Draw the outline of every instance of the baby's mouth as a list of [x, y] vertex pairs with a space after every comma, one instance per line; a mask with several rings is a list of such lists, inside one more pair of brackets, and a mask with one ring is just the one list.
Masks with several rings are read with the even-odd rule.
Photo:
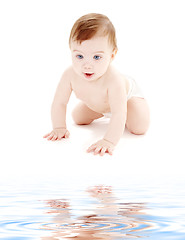
[[93, 73], [84, 73], [84, 74], [86, 78], [90, 78], [95, 74]]

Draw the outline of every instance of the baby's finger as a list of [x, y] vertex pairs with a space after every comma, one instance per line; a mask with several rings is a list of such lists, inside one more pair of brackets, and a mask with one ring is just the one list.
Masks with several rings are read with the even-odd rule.
[[47, 133], [49, 134], [45, 134], [43, 137], [43, 138], [47, 138], [51, 133]]
[[53, 137], [51, 140], [53, 141], [57, 140], [58, 137], [55, 133]]
[[70, 133], [68, 132], [70, 131], [66, 131], [65, 135], [64, 136], [65, 138], [69, 138]]
[[108, 148], [107, 151], [111, 156], [113, 153], [113, 149], [112, 148]]
[[94, 144], [90, 146], [87, 150], [87, 152], [91, 152], [92, 151], [97, 147], [96, 144]]
[[106, 147], [102, 147], [101, 151], [100, 152], [100, 156], [103, 156], [105, 153], [107, 149]]
[[57, 140], [61, 140], [64, 136], [63, 135], [59, 135], [57, 139]]
[[47, 138], [47, 140], [52, 140], [52, 139], [54, 135], [54, 133], [50, 133], [50, 134]]
[[97, 155], [100, 151], [102, 148], [103, 147], [96, 147], [96, 149], [94, 151], [94, 155]]

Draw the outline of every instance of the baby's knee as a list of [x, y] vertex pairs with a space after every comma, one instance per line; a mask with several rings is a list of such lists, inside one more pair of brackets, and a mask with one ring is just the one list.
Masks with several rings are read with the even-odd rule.
[[129, 123], [127, 123], [127, 129], [132, 133], [136, 135], [143, 135], [148, 131], [149, 125], [150, 124], [149, 119], [142, 119], [142, 121], [132, 121]]
[[84, 113], [79, 111], [79, 108], [77, 111], [76, 107], [72, 112], [72, 117], [74, 121], [77, 125], [84, 125], [89, 124], [93, 121], [84, 117]]
[[133, 134], [138, 135], [143, 135], [147, 132], [148, 128], [142, 127], [144, 128], [140, 127], [130, 127], [132, 128], [127, 127], [129, 131]]
[[80, 118], [79, 114], [75, 108], [72, 112], [72, 117], [73, 119], [76, 124], [80, 124]]

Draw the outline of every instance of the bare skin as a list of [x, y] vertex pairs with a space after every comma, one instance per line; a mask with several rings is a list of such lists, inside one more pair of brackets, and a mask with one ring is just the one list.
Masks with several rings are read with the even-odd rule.
[[132, 97], [127, 102], [127, 96], [129, 89], [129, 84], [127, 79], [113, 67], [112, 68], [111, 63], [117, 53], [110, 45], [106, 36], [103, 37], [98, 35], [91, 39], [84, 41], [80, 44], [74, 41], [71, 42], [72, 64], [63, 74], [57, 89], [52, 106], [51, 115], [52, 116], [53, 130], [44, 136], [46, 139], [54, 141], [69, 137], [69, 132], [66, 126], [66, 107], [73, 90], [77, 98], [81, 100], [81, 104], [77, 105], [72, 114], [75, 123], [80, 125], [89, 124], [93, 121], [104, 116], [103, 114], [106, 113], [111, 112], [110, 122], [106, 133], [99, 141], [91, 145], [87, 150], [87, 152], [93, 152], [102, 156], [106, 153], [112, 155], [114, 148], [119, 141], [124, 131], [125, 125], [132, 134], [143, 134], [147, 131], [149, 124], [149, 109], [146, 101], [144, 98]]

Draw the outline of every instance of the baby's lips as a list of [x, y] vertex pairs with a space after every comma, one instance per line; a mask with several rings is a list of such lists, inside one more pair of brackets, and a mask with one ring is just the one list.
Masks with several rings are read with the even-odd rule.
[[83, 74], [87, 77], [90, 77], [95, 74], [93, 73], [85, 73]]

